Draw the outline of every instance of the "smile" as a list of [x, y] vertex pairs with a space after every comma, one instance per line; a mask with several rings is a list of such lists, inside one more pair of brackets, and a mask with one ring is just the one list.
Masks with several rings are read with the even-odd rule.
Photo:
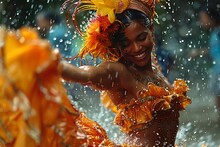
[[134, 57], [136, 60], [140, 60], [146, 57], [146, 51], [142, 53], [134, 56]]
[[145, 52], [142, 53], [133, 57], [137, 58], [140, 58], [145, 56]]

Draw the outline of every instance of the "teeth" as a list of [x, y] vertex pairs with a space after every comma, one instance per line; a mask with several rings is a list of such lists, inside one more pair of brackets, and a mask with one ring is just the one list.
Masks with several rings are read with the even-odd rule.
[[134, 56], [137, 58], [139, 58], [145, 55], [145, 52], [142, 52], [144, 53]]

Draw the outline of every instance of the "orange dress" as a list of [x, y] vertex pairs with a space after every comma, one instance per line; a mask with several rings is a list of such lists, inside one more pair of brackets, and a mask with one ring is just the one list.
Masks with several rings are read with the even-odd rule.
[[[164, 146], [174, 145], [179, 123], [178, 119], [179, 117], [179, 111], [184, 110], [186, 106], [187, 106], [192, 102], [186, 95], [188, 88], [186, 83], [182, 80], [176, 80], [173, 85], [173, 89], [169, 91], [162, 87], [156, 86], [155, 84], [151, 83], [148, 84], [148, 89], [144, 89], [139, 92], [139, 99], [134, 99], [128, 104], [122, 104], [116, 107], [111, 101], [106, 93], [102, 93], [101, 99], [104, 105], [109, 108], [113, 110], [116, 114], [114, 122], [120, 126], [122, 132], [128, 133], [128, 137], [125, 141], [129, 144], [144, 146], [152, 146], [156, 145], [160, 146], [166, 145]], [[167, 143], [167, 144], [160, 145], [160, 142]], [[159, 140], [159, 144], [157, 143]]]
[[97, 123], [86, 117], [83, 113], [78, 111], [70, 102], [67, 96], [66, 91], [63, 85], [61, 75], [58, 66], [59, 56], [53, 52], [51, 47], [47, 40], [40, 39], [36, 31], [31, 28], [21, 28], [20, 30], [12, 31], [4, 31], [4, 45], [0, 51], [0, 123], [0, 147], [59, 147], [68, 146], [72, 147], [89, 146], [98, 146], [102, 144], [109, 146], [115, 144], [110, 141], [104, 129]]

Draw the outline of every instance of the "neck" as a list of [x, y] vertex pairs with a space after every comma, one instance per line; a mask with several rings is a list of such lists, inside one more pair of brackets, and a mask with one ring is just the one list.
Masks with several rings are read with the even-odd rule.
[[149, 62], [144, 66], [140, 67], [140, 66], [133, 65], [135, 69], [141, 72], [146, 72], [150, 73], [153, 72], [151, 61]]
[[153, 73], [153, 70], [151, 62], [150, 61], [147, 65], [143, 66], [138, 66], [134, 64], [130, 63], [126, 61], [124, 62], [123, 62], [127, 67], [134, 70], [139, 73], [148, 74]]
[[127, 61], [122, 58], [118, 61], [120, 62], [127, 66], [128, 67], [143, 73], [145, 72], [149, 73], [153, 72], [152, 64], [151, 61], [146, 64], [145, 66], [141, 66], [141, 67]]

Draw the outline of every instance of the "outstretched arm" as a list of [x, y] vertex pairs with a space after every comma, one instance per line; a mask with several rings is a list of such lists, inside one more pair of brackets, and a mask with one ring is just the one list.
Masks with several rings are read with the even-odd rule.
[[66, 62], [61, 62], [62, 72], [62, 77], [66, 80], [79, 83], [82, 84], [88, 85], [96, 89], [101, 90], [110, 90], [121, 89], [125, 89], [131, 93], [135, 98], [137, 93], [137, 92], [143, 88], [145, 86], [141, 84], [142, 83], [136, 81], [128, 70], [123, 64], [116, 62], [104, 62], [97, 66], [85, 66], [77, 67]]
[[77, 67], [66, 62], [61, 62], [62, 74], [63, 78], [66, 80], [79, 83], [81, 84], [85, 84], [91, 86], [96, 89], [107, 90], [115, 89], [120, 88], [123, 86], [121, 82], [124, 75], [122, 74], [126, 73], [126, 69], [123, 65], [119, 63], [105, 62], [97, 66], [85, 66]]
[[97, 66], [85, 66], [77, 67], [66, 62], [61, 62], [61, 66], [63, 67], [62, 74], [62, 76], [65, 80], [79, 83], [81, 84], [90, 86], [98, 90], [116, 90], [123, 89], [129, 91], [130, 94], [135, 98], [137, 98], [137, 93], [144, 88], [145, 88], [146, 90], [147, 86], [142, 84], [142, 83], [137, 81], [128, 70], [122, 63], [114, 62], [104, 62]]

